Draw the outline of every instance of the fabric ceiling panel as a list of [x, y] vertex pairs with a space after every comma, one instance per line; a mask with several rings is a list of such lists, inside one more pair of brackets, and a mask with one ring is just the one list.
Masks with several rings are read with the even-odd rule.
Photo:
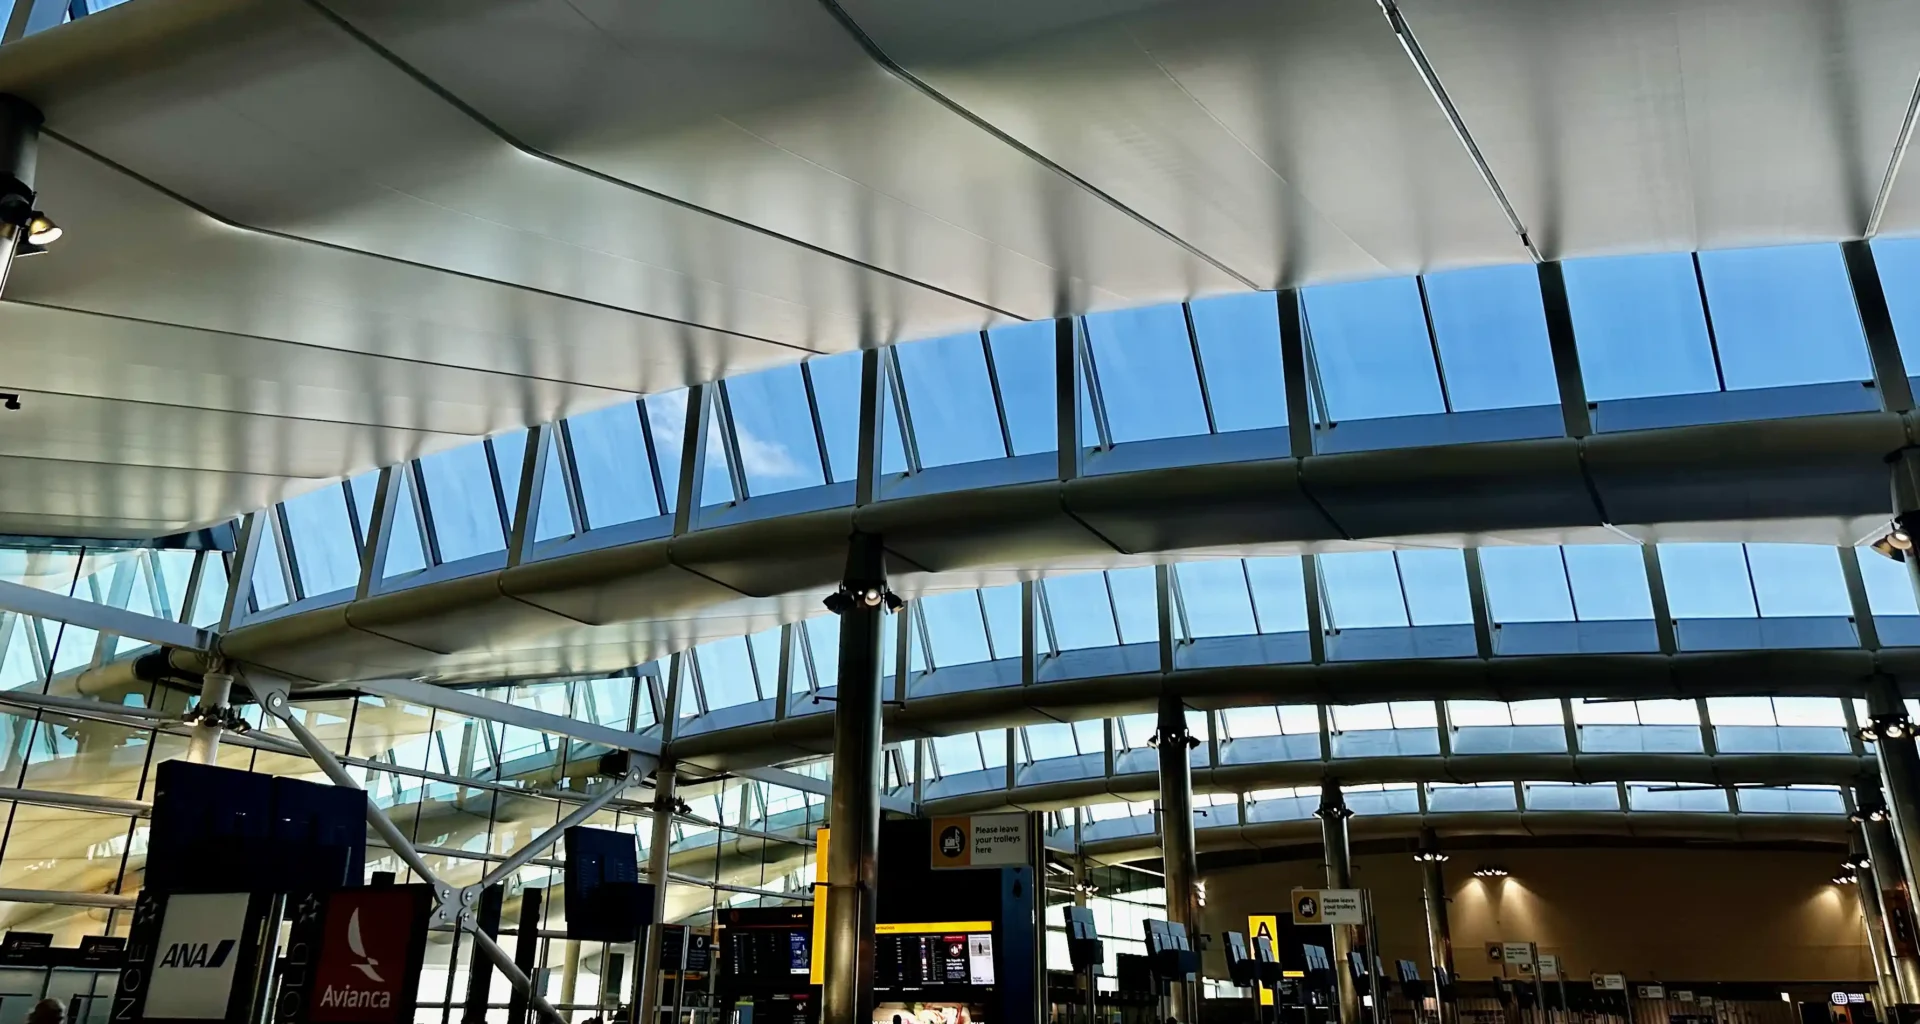
[[526, 414], [543, 417], [620, 400], [626, 393], [596, 387], [200, 330], [5, 301], [0, 304], [0, 330], [8, 339], [5, 386], [106, 399], [361, 425], [371, 430], [387, 427], [446, 434], [459, 443], [519, 425]]
[[994, 318], [978, 306], [520, 151], [308, 4], [251, 5], [228, 38], [201, 37], [132, 73], [52, 90], [0, 76], [0, 85], [40, 104], [57, 132], [216, 213], [239, 223], [627, 310], [770, 339], [807, 351], [839, 351], [862, 342], [980, 327]]
[[[1920, 6], [1879, 0], [1621, 0], [1602, 4], [1552, 5], [1520, 0], [1401, 0], [1405, 15], [1501, 183], [1548, 258], [1610, 253], [1699, 249], [1852, 238], [1864, 231], [1920, 71]], [[1920, 227], [1908, 206], [1903, 223]]]
[[[792, 348], [413, 264], [228, 226], [79, 150], [42, 138], [38, 171], [41, 203], [57, 213], [66, 235], [46, 255], [19, 262], [7, 286], [7, 299], [161, 323], [548, 380], [651, 392], [795, 357]], [[528, 422], [551, 412], [534, 406], [524, 409]]]
[[212, 471], [306, 479], [314, 482], [343, 477], [360, 467], [387, 464], [469, 440], [465, 437], [395, 428], [200, 409], [186, 406], [54, 394], [19, 390], [20, 409], [6, 412], [6, 432], [0, 436], [0, 453], [17, 457], [82, 463]]
[[1528, 255], [1376, 5], [1329, 0], [1277, 4], [1248, 0], [1133, 6], [1126, 14], [1075, 0], [948, 5], [934, 0], [847, 0], [842, 5], [886, 53], [937, 91], [1263, 286], [1522, 260]]
[[399, 6], [362, 0], [327, 0], [330, 8], [527, 145], [593, 170], [1027, 318], [1054, 316], [1063, 300], [1076, 309], [1133, 306], [1237, 287], [1236, 281], [881, 69], [823, 5], [724, 0], [689, 6], [548, 0], [490, 0], [479, 5], [448, 0]]
[[0, 455], [0, 533], [36, 536], [54, 532], [68, 535], [139, 538], [177, 532], [224, 520], [236, 509], [263, 507], [313, 487], [314, 481], [238, 472], [129, 466]]

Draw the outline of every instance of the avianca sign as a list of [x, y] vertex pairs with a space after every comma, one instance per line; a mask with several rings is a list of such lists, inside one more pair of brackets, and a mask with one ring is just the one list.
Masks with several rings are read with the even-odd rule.
[[307, 1020], [316, 1024], [396, 1024], [410, 1017], [418, 975], [416, 946], [424, 946], [426, 903], [411, 886], [340, 890], [329, 895], [321, 931], [322, 936], [313, 975]]

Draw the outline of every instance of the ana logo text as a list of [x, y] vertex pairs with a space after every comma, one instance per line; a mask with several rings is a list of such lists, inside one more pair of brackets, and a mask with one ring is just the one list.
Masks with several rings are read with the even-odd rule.
[[179, 942], [171, 944], [163, 956], [158, 966], [171, 968], [216, 969], [222, 966], [230, 954], [235, 943], [233, 939], [224, 939], [215, 944], [200, 942]]

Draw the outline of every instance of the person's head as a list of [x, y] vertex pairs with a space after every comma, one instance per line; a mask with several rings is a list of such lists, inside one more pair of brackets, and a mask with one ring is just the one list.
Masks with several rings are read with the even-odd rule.
[[47, 998], [40, 1001], [36, 1004], [27, 1016], [27, 1024], [61, 1024], [64, 1016], [63, 1006], [58, 1000]]

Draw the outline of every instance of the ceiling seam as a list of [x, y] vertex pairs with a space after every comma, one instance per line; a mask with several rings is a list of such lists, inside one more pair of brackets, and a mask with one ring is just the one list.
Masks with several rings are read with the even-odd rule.
[[1501, 208], [1510, 226], [1535, 263], [1546, 261], [1497, 178], [1399, 8], [1396, 0], [1378, 0], [1379, 6], [1416, 70], [1447, 118], [1458, 140], [1465, 148], [1484, 182]]
[[836, 354], [793, 343], [616, 305], [597, 300], [411, 260], [235, 221], [146, 177], [124, 165], [51, 128], [43, 127], [41, 133], [221, 225], [234, 230], [422, 270], [502, 288], [667, 324], [696, 329], [762, 343], [812, 355]]
[[0, 388], [6, 388], [24, 398], [38, 395], [120, 405], [135, 405], [159, 409], [188, 411], [218, 416], [237, 416], [281, 420], [296, 424], [310, 424], [407, 432], [463, 441], [479, 441], [493, 434], [471, 434], [435, 428], [285, 414], [172, 403], [136, 398], [97, 395], [19, 386], [0, 381]]
[[224, 330], [124, 314], [16, 298], [0, 298], [0, 306], [15, 305], [77, 316], [92, 317], [273, 345], [285, 345], [343, 357], [395, 362], [435, 370], [447, 370], [498, 377], [510, 380], [530, 381], [611, 394], [618, 398], [637, 397], [641, 393], [602, 385], [513, 371], [441, 362], [417, 357], [335, 347], [311, 342]]
[[860, 46], [872, 60], [887, 72], [935, 102], [1033, 162], [1043, 167], [1169, 242], [1251, 290], [1270, 290], [1219, 260], [1070, 170], [1033, 149], [920, 79], [890, 57], [835, 0], [820, 0], [821, 4]]
[[1870, 240], [1878, 234], [1888, 204], [1916, 128], [1916, 120], [1920, 118], [1920, 78], [1917, 78], [1905, 114], [1903, 122], [1866, 226], [1863, 237]]
[[307, 4], [350, 37], [503, 142], [526, 155], [561, 168], [796, 247], [1020, 322], [1028, 322], [1031, 318], [928, 282], [867, 262], [745, 220], [713, 210], [597, 170], [531, 146], [348, 21], [320, 0], [306, 0]]
[[343, 475], [308, 476], [295, 474], [269, 473], [246, 470], [131, 462], [104, 462], [95, 460], [24, 454], [0, 451], [0, 460], [6, 459], [119, 469], [148, 470], [167, 472], [207, 473], [228, 476], [250, 477], [263, 480], [316, 482], [324, 483], [346, 479]]

